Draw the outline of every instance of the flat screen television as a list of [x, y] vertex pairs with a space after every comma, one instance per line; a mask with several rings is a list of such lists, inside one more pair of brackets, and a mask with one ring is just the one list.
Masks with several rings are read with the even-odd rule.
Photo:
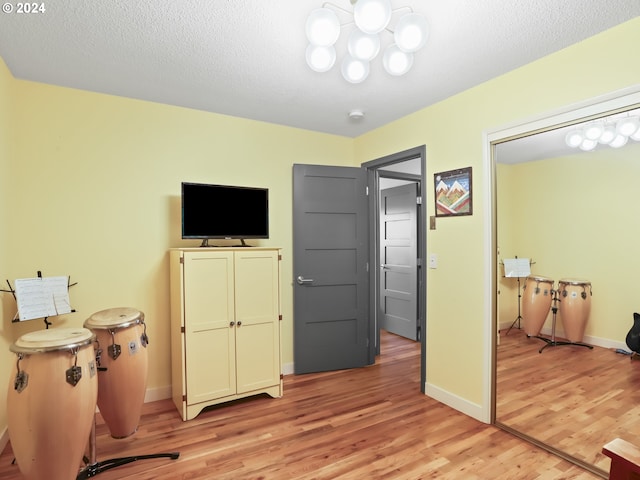
[[182, 227], [182, 239], [203, 239], [201, 246], [208, 246], [208, 239], [241, 239], [241, 245], [246, 246], [244, 239], [262, 239], [269, 238], [269, 219], [268, 188], [262, 188], [182, 182], [181, 187]]

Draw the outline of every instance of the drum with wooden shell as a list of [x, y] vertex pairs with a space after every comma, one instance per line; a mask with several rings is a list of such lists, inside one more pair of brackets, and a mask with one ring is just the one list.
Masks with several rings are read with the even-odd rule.
[[147, 337], [143, 312], [130, 307], [121, 307], [103, 310], [93, 314], [84, 322], [84, 326], [94, 332], [97, 338], [98, 348], [96, 355], [98, 366], [98, 378], [99, 390], [97, 403], [101, 414], [113, 438], [124, 438], [131, 435], [137, 431], [146, 392], [148, 370]]
[[592, 296], [591, 282], [585, 280], [564, 278], [558, 281], [559, 312], [564, 328], [565, 336], [570, 342], [577, 343], [582, 342], [590, 313]]
[[95, 337], [90, 330], [83, 328], [54, 328], [25, 334], [9, 347], [16, 355], [16, 361], [9, 379], [7, 399], [7, 424], [12, 448], [20, 470], [26, 480], [66, 480], [75, 479], [82, 462], [85, 449], [94, 421], [98, 388], [93, 342]]
[[553, 293], [554, 279], [542, 276], [529, 275], [525, 281], [522, 298], [522, 313], [525, 333], [529, 336], [538, 336], [543, 326], [550, 311]]

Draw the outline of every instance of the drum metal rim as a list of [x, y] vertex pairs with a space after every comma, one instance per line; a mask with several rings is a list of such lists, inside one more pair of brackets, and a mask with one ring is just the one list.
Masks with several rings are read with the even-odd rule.
[[16, 353], [31, 354], [46, 353], [56, 351], [72, 350], [78, 348], [89, 345], [95, 341], [96, 337], [94, 333], [90, 332], [90, 336], [81, 340], [75, 340], [70, 343], [60, 345], [40, 346], [35, 346], [31, 347], [24, 345], [19, 345], [15, 342], [9, 346], [10, 352]]
[[574, 279], [559, 279], [558, 284], [566, 285], [579, 286], [584, 286], [591, 285], [591, 282], [582, 280]]
[[549, 277], [548, 277], [533, 275], [531, 275], [526, 278], [528, 279], [539, 282], [544, 283], [549, 283], [553, 284], [555, 280]]
[[[84, 323], [85, 328], [104, 330], [114, 330], [126, 328], [138, 324], [144, 324], [144, 313], [135, 309], [127, 307], [119, 307], [121, 308], [116, 308], [104, 310], [97, 312], [87, 319]], [[115, 317], [111, 323], [101, 322], [96, 321], [95, 317], [106, 312], [112, 312], [116, 313], [119, 312], [125, 312], [126, 314], [115, 315]], [[127, 320], [118, 322], [116, 318], [127, 318]]]
[[120, 323], [106, 324], [96, 324], [87, 319], [84, 323], [85, 328], [97, 330], [115, 330], [127, 328], [133, 325], [145, 323], [143, 319], [138, 318], [138, 319], [133, 320]]

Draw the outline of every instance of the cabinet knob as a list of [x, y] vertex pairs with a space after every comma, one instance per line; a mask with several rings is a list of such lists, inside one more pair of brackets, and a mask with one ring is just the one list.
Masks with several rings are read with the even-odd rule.
[[239, 322], [238, 320], [237, 325], [239, 328], [242, 324], [242, 322], [240, 321]]
[[230, 327], [233, 327], [235, 324], [235, 322], [231, 321], [230, 323]]

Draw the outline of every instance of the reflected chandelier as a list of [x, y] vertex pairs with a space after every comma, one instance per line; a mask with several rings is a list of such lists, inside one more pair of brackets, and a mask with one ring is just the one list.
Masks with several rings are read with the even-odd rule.
[[586, 151], [594, 150], [598, 144], [604, 144], [614, 148], [619, 148], [627, 144], [629, 138], [640, 142], [640, 116], [625, 116], [616, 120], [608, 119], [601, 119], [586, 123], [581, 127], [572, 130], [565, 136], [565, 141], [568, 146]]
[[[347, 40], [347, 53], [342, 61], [341, 70], [343, 76], [348, 82], [359, 83], [365, 80], [369, 73], [369, 64], [378, 55], [381, 45], [380, 33], [387, 31], [393, 36], [394, 42], [385, 49], [382, 60], [384, 68], [390, 75], [399, 76], [408, 72], [413, 63], [413, 54], [425, 45], [428, 35], [428, 26], [425, 18], [408, 7], [402, 7], [393, 11], [390, 0], [350, 0], [354, 7], [352, 12], [327, 2], [320, 8], [313, 10], [307, 18], [305, 31], [309, 42], [306, 52], [306, 60], [310, 68], [317, 72], [325, 72], [331, 69], [336, 61], [336, 52], [335, 45], [340, 35], [341, 27], [355, 25]], [[388, 27], [393, 14], [402, 9], [410, 11], [400, 17], [393, 30]], [[353, 20], [341, 24], [336, 11], [353, 16]]]

